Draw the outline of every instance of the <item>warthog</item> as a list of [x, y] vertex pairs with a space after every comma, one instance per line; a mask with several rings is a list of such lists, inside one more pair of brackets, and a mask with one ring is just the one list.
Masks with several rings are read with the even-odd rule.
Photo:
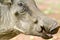
[[51, 35], [57, 33], [57, 32], [59, 28], [58, 24], [55, 20], [48, 17], [39, 10], [36, 5], [34, 1], [35, 0], [0, 0], [0, 40], [10, 40], [8, 39], [12, 38], [17, 35], [21, 33], [23, 33], [27, 35], [41, 36], [43, 38], [48, 39], [54, 37]]

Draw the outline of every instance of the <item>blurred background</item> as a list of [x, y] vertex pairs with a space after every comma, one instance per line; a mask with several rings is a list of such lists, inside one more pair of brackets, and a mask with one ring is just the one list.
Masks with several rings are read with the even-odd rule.
[[[60, 24], [60, 0], [35, 0], [36, 3], [38, 8], [45, 14], [49, 17], [56, 19], [59, 24]], [[47, 40], [39, 37], [27, 35], [21, 34], [17, 36], [16, 37], [11, 39], [12, 40]], [[56, 33], [52, 39], [48, 39], [50, 40], [60, 40], [60, 29], [57, 34]]]
[[38, 8], [45, 14], [49, 16], [55, 18], [60, 24], [60, 0], [35, 0], [36, 3]]
[[41, 11], [42, 11], [46, 14], [55, 14], [53, 13], [58, 14], [60, 13], [60, 0], [35, 0], [37, 5]]

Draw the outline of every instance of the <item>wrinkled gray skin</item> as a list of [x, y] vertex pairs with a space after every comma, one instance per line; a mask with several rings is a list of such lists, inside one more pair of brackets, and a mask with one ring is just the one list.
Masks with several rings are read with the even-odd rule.
[[10, 40], [8, 39], [12, 38], [18, 34], [23, 33], [27, 35], [31, 35], [43, 37], [43, 38], [48, 39], [54, 37], [51, 35], [57, 33], [59, 26], [58, 28], [58, 23], [54, 20], [48, 17], [41, 13], [39, 9], [37, 7], [34, 1], [35, 0], [6, 0], [8, 1], [4, 0], [0, 0], [0, 40]]

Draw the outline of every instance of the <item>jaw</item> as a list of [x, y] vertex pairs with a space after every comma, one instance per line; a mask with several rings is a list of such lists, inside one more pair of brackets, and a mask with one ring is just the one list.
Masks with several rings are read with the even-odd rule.
[[[45, 39], [49, 39], [53, 37], [51, 34], [46, 34], [45, 37], [46, 35]], [[43, 36], [43, 38], [44, 38], [44, 37]]]

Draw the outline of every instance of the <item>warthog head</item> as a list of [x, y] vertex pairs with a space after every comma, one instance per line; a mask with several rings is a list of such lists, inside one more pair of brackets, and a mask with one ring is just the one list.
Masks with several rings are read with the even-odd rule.
[[52, 38], [52, 34], [53, 34], [57, 33], [58, 29], [59, 29], [58, 24], [55, 20], [48, 17], [42, 13], [41, 12], [37, 7], [34, 1], [35, 0], [6, 0], [8, 1], [4, 0], [0, 0], [0, 34], [3, 35], [7, 34], [11, 32], [15, 32], [17, 29], [18, 32], [16, 33], [22, 33], [30, 35], [40, 36], [44, 38], [48, 38], [46, 39], [51, 38]]

